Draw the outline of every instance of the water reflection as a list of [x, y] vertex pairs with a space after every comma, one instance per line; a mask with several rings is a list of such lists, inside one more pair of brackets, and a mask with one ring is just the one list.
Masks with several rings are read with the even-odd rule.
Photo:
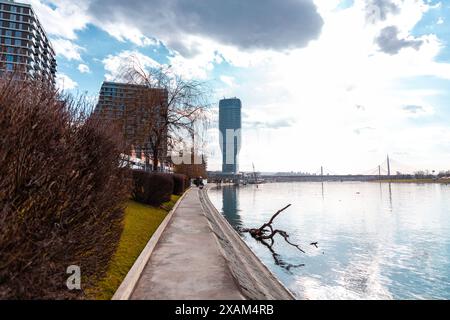
[[280, 267], [286, 271], [291, 274], [293, 274], [291, 270], [291, 269], [300, 268], [305, 266], [305, 264], [292, 264], [285, 261], [280, 254], [279, 254], [273, 249], [273, 245], [275, 241], [272, 238], [272, 245], [270, 245], [264, 241], [260, 241], [261, 244], [268, 248], [271, 253], [275, 263], [278, 267]]
[[289, 263], [284, 260], [281, 255], [274, 250], [273, 247], [275, 240], [272, 239], [272, 243], [270, 245], [266, 242], [264, 241], [260, 241], [258, 242], [265, 246], [269, 250], [272, 255], [275, 265], [287, 271], [288, 273], [293, 274], [291, 270], [292, 269], [300, 268], [305, 266], [305, 264], [304, 263], [296, 264]]
[[240, 215], [240, 211], [238, 207], [238, 188], [233, 186], [222, 186], [222, 208], [223, 212], [232, 226], [234, 226], [238, 231], [242, 226], [242, 219]]
[[389, 184], [389, 196], [390, 210], [393, 211], [393, 207], [392, 192], [392, 186], [390, 182]]
[[[389, 182], [387, 185], [388, 201], [389, 199], [389, 209], [392, 213], [393, 209], [393, 198], [392, 183]], [[382, 182], [379, 182], [379, 189], [380, 199], [382, 202], [383, 198], [383, 186], [385, 186], [386, 184]]]
[[324, 194], [324, 182], [322, 182], [321, 185], [322, 196], [322, 200], [324, 200], [325, 199]]

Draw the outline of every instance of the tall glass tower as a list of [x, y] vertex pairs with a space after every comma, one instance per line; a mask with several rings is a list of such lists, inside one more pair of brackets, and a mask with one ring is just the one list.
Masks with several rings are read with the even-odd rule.
[[29, 4], [24, 4], [9, 0], [0, 0], [0, 74], [6, 71], [15, 71], [32, 76], [37, 76], [45, 78], [54, 83], [57, 65], [54, 50], [44, 30], [32, 8]]
[[242, 105], [241, 100], [235, 98], [230, 99], [225, 99], [220, 101], [219, 106], [219, 121], [220, 141], [223, 158], [222, 171], [224, 173], [231, 174], [235, 174], [239, 172], [238, 157], [241, 145], [241, 129], [242, 125], [241, 118], [241, 113]]

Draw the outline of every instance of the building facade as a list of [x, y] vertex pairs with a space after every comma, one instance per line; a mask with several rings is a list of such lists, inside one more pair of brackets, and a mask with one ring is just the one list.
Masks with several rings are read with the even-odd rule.
[[160, 155], [161, 167], [161, 171], [167, 171], [169, 163], [166, 158], [167, 154], [167, 127], [164, 126], [165, 118], [164, 110], [168, 99], [167, 91], [163, 89], [155, 89], [140, 85], [112, 82], [103, 82], [100, 92], [98, 103], [94, 112], [106, 120], [116, 122], [123, 131], [124, 138], [132, 148], [130, 156], [134, 159], [141, 160], [148, 164], [152, 165], [151, 158], [146, 156], [153, 152], [151, 145], [154, 141], [153, 138], [158, 138], [162, 140], [159, 143], [160, 147], [157, 151]]
[[241, 114], [242, 105], [241, 100], [235, 98], [230, 99], [225, 99], [220, 101], [219, 106], [219, 121], [220, 141], [222, 153], [222, 172], [228, 174], [237, 174], [239, 171], [239, 167], [238, 158], [241, 145], [241, 129], [242, 125]]
[[41, 77], [50, 81], [55, 84], [56, 71], [57, 65], [54, 50], [44, 30], [32, 8], [31, 5], [19, 3], [12, 1], [0, 0], [0, 73], [8, 71], [35, 77]]

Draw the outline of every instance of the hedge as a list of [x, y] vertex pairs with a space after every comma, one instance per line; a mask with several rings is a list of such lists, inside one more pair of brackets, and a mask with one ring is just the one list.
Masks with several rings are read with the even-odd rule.
[[170, 201], [171, 196], [174, 192], [174, 179], [171, 174], [161, 173], [153, 173], [137, 170], [132, 170], [133, 182], [133, 189], [132, 196], [135, 201], [153, 206], [160, 206], [162, 203]]
[[174, 185], [174, 192], [172, 192], [176, 195], [182, 195], [186, 190], [189, 186], [189, 180], [187, 176], [183, 174], [175, 174], [173, 175]]

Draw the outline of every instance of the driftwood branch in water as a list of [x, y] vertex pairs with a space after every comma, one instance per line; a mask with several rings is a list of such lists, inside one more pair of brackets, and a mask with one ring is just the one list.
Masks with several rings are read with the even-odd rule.
[[[272, 225], [274, 221], [279, 215], [290, 207], [291, 207], [291, 204], [288, 205], [274, 214], [268, 223], [266, 223], [257, 229], [242, 229], [241, 231], [245, 233], [246, 232], [250, 234], [255, 239], [262, 242], [271, 249], [274, 244], [274, 238], [276, 234], [278, 234], [283, 237], [288, 244], [297, 248], [301, 252], [305, 253], [305, 251], [301, 249], [299, 245], [293, 243], [289, 240], [289, 236], [287, 232], [282, 230], [274, 229]], [[270, 239], [270, 244], [266, 241]]]
[[291, 204], [289, 204], [289, 205], [280, 210], [272, 216], [272, 217], [269, 222], [263, 225], [259, 230], [263, 230], [267, 227], [271, 226], [276, 218], [283, 212], [289, 208], [290, 206], [291, 208]]

